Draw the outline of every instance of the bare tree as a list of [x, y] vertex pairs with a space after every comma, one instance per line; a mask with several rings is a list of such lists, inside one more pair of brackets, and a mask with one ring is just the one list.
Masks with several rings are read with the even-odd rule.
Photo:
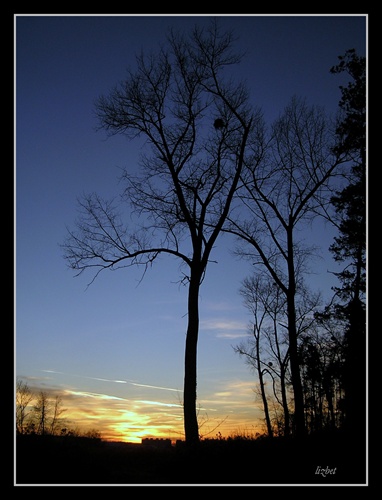
[[127, 79], [107, 97], [101, 97], [96, 105], [101, 127], [111, 134], [122, 134], [131, 139], [143, 137], [152, 150], [142, 160], [142, 169], [137, 177], [126, 169], [122, 177], [125, 188], [121, 199], [132, 207], [131, 214], [137, 216], [137, 227], [128, 228], [113, 202], [105, 202], [97, 195], [85, 196], [80, 203], [81, 214], [75, 231], [71, 231], [63, 246], [69, 266], [80, 274], [86, 269], [95, 269], [94, 279], [102, 270], [141, 265], [146, 269], [161, 254], [169, 254], [180, 260], [188, 269], [183, 281], [188, 284], [188, 320], [185, 353], [184, 390], [184, 424], [186, 443], [197, 443], [199, 439], [196, 407], [197, 391], [197, 350], [199, 327], [199, 292], [213, 248], [229, 213], [246, 158], [249, 143], [257, 140], [255, 132], [261, 116], [249, 106], [247, 91], [242, 84], [226, 79], [224, 74], [241, 59], [231, 52], [234, 40], [231, 33], [221, 33], [215, 20], [208, 30], [195, 28], [189, 38], [170, 32], [168, 39], [168, 49], [162, 49], [154, 56], [137, 56], [137, 70], [129, 72]]
[[283, 320], [285, 316], [285, 300], [279, 290], [268, 277], [259, 275], [249, 277], [244, 280], [240, 293], [244, 299], [244, 303], [253, 315], [252, 328], [254, 336], [234, 347], [235, 352], [244, 357], [249, 365], [254, 368], [259, 378], [260, 392], [263, 405], [268, 435], [273, 436], [272, 418], [269, 410], [268, 397], [265, 387], [267, 379], [272, 381], [273, 397], [282, 408], [283, 414], [283, 435], [289, 434], [290, 424], [287, 390], [289, 353], [285, 340]]
[[52, 403], [52, 412], [50, 426], [50, 434], [54, 435], [58, 433], [61, 429], [62, 420], [61, 415], [66, 411], [63, 407], [63, 401], [61, 396], [60, 395], [56, 395], [53, 402]]
[[47, 393], [43, 391], [40, 391], [37, 397], [37, 400], [33, 408], [37, 425], [37, 434], [44, 435], [48, 433], [49, 429], [49, 417], [51, 409], [51, 401], [50, 401]]
[[29, 414], [28, 408], [30, 404], [34, 397], [28, 384], [20, 379], [16, 380], [16, 433], [23, 434], [26, 430], [26, 422], [28, 418]]
[[330, 182], [346, 159], [346, 154], [334, 150], [335, 140], [335, 131], [321, 108], [307, 106], [305, 100], [294, 98], [273, 126], [260, 162], [252, 162], [243, 169], [241, 198], [244, 209], [235, 217], [230, 217], [230, 225], [228, 231], [238, 236], [243, 243], [240, 254], [250, 258], [254, 263], [263, 265], [275, 283], [285, 295], [287, 306], [289, 353], [295, 408], [294, 418], [296, 434], [301, 436], [305, 433], [303, 392], [302, 388], [298, 355], [298, 336], [295, 297], [307, 268], [307, 258], [313, 254], [315, 248], [306, 246], [303, 238], [298, 239], [298, 232], [319, 213], [329, 205], [330, 193]]
[[[290, 394], [291, 380], [289, 365], [288, 316], [287, 302], [285, 296], [268, 275], [263, 273], [245, 279], [240, 292], [244, 299], [245, 306], [253, 313], [253, 335], [235, 347], [235, 351], [246, 359], [247, 364], [255, 369], [258, 376], [268, 431], [269, 436], [273, 420], [277, 420], [278, 434], [289, 435], [292, 427], [292, 415], [294, 418], [294, 401]], [[307, 289], [300, 286], [296, 297], [296, 330], [299, 341], [299, 349], [298, 354], [303, 375], [306, 376], [306, 356], [301, 355], [306, 352], [300, 347], [308, 341], [310, 345], [318, 346], [315, 312], [321, 303], [320, 294], [313, 294]], [[265, 389], [267, 381], [271, 381], [273, 392], [273, 411], [270, 410], [269, 395]], [[304, 400], [304, 407], [307, 407], [305, 384], [303, 388]], [[331, 389], [326, 385], [328, 395]], [[316, 384], [312, 379], [308, 382]], [[272, 418], [272, 411], [276, 418]], [[304, 384], [308, 381], [305, 377]], [[282, 419], [279, 415], [282, 411]]]

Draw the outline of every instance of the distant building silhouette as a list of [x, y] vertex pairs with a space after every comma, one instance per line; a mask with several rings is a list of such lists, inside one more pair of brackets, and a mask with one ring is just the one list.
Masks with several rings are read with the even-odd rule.
[[148, 447], [157, 448], [162, 448], [160, 449], [167, 448], [171, 448], [172, 444], [171, 439], [157, 438], [142, 438], [141, 443], [143, 445]]

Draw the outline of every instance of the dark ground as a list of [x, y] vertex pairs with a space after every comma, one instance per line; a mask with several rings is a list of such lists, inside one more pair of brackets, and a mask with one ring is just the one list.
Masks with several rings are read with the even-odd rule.
[[363, 441], [339, 432], [312, 436], [302, 441], [281, 438], [250, 440], [242, 439], [202, 441], [197, 449], [189, 449], [184, 446], [175, 446], [168, 449], [157, 449], [134, 444], [110, 443], [82, 438], [59, 438], [35, 436], [18, 436], [16, 444], [16, 463], [15, 486], [28, 485], [190, 485], [335, 485], [367, 485], [366, 450]]

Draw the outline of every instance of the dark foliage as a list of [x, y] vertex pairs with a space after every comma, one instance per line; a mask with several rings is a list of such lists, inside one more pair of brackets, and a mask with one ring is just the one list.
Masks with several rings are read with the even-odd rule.
[[341, 138], [340, 147], [353, 154], [353, 162], [349, 184], [334, 196], [331, 201], [335, 209], [338, 221], [339, 233], [330, 249], [336, 261], [344, 264], [344, 268], [340, 273], [335, 273], [342, 286], [334, 289], [343, 303], [336, 303], [332, 311], [337, 318], [345, 318], [347, 325], [344, 346], [345, 359], [343, 377], [345, 396], [345, 424], [354, 430], [365, 424], [366, 390], [366, 340], [367, 336], [366, 323], [366, 248], [367, 242], [366, 231], [367, 213], [366, 149], [367, 145], [366, 138], [366, 86], [367, 80], [366, 59], [357, 55], [354, 48], [338, 59], [340, 63], [330, 71], [334, 73], [346, 72], [353, 78], [347, 87], [341, 87], [342, 98], [339, 104], [345, 115], [337, 128], [337, 134]]

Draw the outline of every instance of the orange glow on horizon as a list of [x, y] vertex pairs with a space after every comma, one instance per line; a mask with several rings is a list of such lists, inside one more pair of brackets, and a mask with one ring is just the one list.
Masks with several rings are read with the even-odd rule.
[[[159, 395], [155, 392], [146, 394], [144, 399], [140, 393], [136, 400], [109, 394], [66, 389], [58, 391], [50, 389], [52, 395], [60, 394], [65, 410], [62, 416], [62, 427], [78, 432], [82, 435], [88, 432], [97, 432], [103, 440], [136, 443], [141, 443], [143, 438], [154, 438], [169, 439], [173, 442], [184, 439], [184, 424], [183, 407], [181, 403], [176, 403], [173, 396], [166, 397], [160, 392], [161, 400], [153, 399]], [[218, 391], [198, 403], [198, 419], [201, 438], [225, 438], [238, 436], [251, 437], [263, 432], [262, 417], [262, 412], [254, 402], [247, 383], [237, 382], [231, 382], [225, 391]], [[242, 399], [248, 393], [249, 397]]]
[[[83, 408], [77, 407], [66, 411], [66, 418], [73, 423], [84, 433], [94, 430], [100, 433], [102, 439], [106, 441], [116, 441], [134, 443], [141, 443], [143, 438], [156, 438], [169, 439], [173, 442], [184, 439], [183, 409], [178, 415], [151, 412], [150, 414], [144, 413], [144, 409], [134, 412], [117, 409], [94, 409], [92, 415]], [[256, 433], [261, 433], [261, 423], [254, 424], [254, 420], [248, 414], [245, 419], [239, 416], [221, 417], [214, 414], [213, 419], [201, 415], [199, 419], [200, 434], [202, 438], [225, 438], [238, 436], [255, 437]]]
[[141, 443], [142, 439], [147, 437], [160, 438], [169, 438], [173, 441], [183, 437], [182, 407], [178, 404], [166, 403], [147, 400], [129, 401], [122, 398], [109, 396], [104, 394], [88, 393], [77, 391], [65, 391], [65, 400], [72, 403], [65, 413], [66, 420], [75, 424], [82, 433], [92, 430], [99, 432], [103, 440]]

